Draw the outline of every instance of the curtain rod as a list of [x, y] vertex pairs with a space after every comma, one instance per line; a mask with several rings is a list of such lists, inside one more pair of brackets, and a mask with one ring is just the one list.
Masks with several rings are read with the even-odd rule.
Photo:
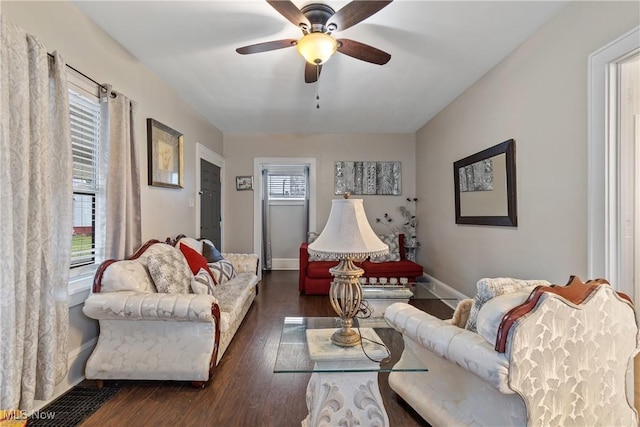
[[[101, 88], [106, 92], [108, 88], [82, 72], [70, 65], [65, 63], [65, 66], [69, 68], [84, 77], [97, 85]], [[49, 57], [54, 58], [54, 54], [48, 53]]]

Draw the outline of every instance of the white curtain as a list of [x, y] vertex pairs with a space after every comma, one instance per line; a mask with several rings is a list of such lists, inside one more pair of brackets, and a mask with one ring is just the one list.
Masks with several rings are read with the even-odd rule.
[[121, 259], [131, 256], [141, 245], [141, 208], [139, 164], [134, 127], [135, 103], [122, 94], [112, 91], [111, 87], [107, 85], [107, 90], [102, 101], [107, 103], [105, 120], [109, 127], [107, 136], [109, 141], [108, 156], [108, 169], [106, 199], [106, 258]]
[[72, 162], [69, 111], [65, 64], [59, 55], [49, 58], [46, 48], [35, 38], [14, 25], [1, 22], [0, 86], [1, 112], [0, 141], [0, 334], [0, 409], [32, 410], [34, 399], [51, 399], [56, 384], [67, 374], [68, 296], [67, 288], [70, 260], [72, 228]]
[[262, 171], [262, 214], [263, 252], [262, 256], [263, 260], [263, 270], [272, 270], [272, 249], [271, 238], [270, 215], [269, 192], [269, 172], [267, 168], [263, 168]]

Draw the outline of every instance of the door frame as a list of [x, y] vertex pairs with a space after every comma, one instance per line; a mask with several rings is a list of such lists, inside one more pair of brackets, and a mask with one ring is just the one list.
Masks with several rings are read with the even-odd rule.
[[222, 247], [224, 248], [225, 244], [224, 238], [225, 234], [224, 220], [225, 216], [223, 215], [225, 203], [224, 176], [224, 169], [225, 159], [217, 153], [200, 143], [196, 142], [196, 157], [195, 188], [195, 232], [194, 237], [200, 237], [201, 215], [201, 201], [200, 197], [201, 185], [201, 160], [205, 160], [214, 165], [220, 167], [220, 177], [221, 216], [221, 234], [220, 238]]
[[[254, 160], [254, 215], [253, 238], [253, 249], [255, 254], [262, 254], [262, 194], [263, 190], [262, 173], [262, 166], [269, 164], [279, 164], [284, 165], [293, 164], [297, 165], [304, 164], [309, 164], [309, 230], [316, 230], [316, 184], [317, 180], [316, 163], [316, 158], [280, 157], [256, 157]], [[259, 275], [262, 278], [262, 271], [260, 268]]]
[[618, 61], [640, 46], [640, 27], [636, 27], [620, 37], [589, 55], [588, 78], [589, 87], [588, 98], [588, 271], [590, 278], [607, 278], [616, 290], [621, 291], [633, 296], [635, 293], [633, 284], [619, 284], [619, 255], [621, 247], [621, 237], [618, 231], [620, 219], [618, 178], [620, 174], [618, 162], [619, 151], [615, 126], [609, 126], [609, 92], [615, 88], [609, 87], [612, 68]]

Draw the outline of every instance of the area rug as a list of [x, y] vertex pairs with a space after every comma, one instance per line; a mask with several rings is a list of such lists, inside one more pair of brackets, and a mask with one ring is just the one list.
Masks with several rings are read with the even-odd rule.
[[76, 386], [43, 408], [33, 413], [28, 419], [27, 426], [53, 427], [70, 427], [79, 425], [101, 407], [106, 402], [118, 393], [121, 388], [117, 385], [113, 385], [100, 388]]

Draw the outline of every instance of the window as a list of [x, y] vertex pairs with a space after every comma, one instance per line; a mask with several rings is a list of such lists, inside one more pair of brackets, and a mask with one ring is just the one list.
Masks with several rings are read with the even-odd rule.
[[102, 261], [102, 241], [99, 224], [101, 219], [99, 214], [102, 198], [102, 189], [100, 176], [101, 132], [101, 109], [98, 96], [78, 89], [71, 83], [69, 91], [69, 97], [71, 136], [73, 163], [73, 229], [72, 234], [71, 273], [72, 277], [91, 272], [95, 269], [96, 265]]
[[308, 167], [301, 165], [269, 165], [264, 167], [267, 173], [268, 197], [269, 200], [295, 200], [304, 201], [307, 196], [307, 180], [306, 176]]
[[306, 180], [304, 175], [293, 175], [279, 174], [273, 175], [269, 174], [268, 187], [269, 185], [269, 200], [279, 200], [283, 199], [290, 200], [304, 200], [306, 196]]

